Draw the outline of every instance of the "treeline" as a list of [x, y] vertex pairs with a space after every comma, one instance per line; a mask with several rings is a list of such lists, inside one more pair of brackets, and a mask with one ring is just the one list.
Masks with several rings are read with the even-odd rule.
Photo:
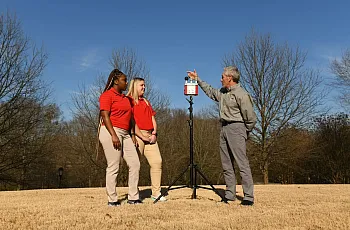
[[[60, 185], [62, 187], [102, 187], [105, 183], [105, 159], [101, 148], [97, 159], [95, 150], [96, 140], [96, 127], [89, 127], [84, 118], [80, 118], [69, 122], [53, 123], [56, 128], [45, 134], [47, 141], [37, 149], [37, 145], [32, 144], [25, 147], [27, 155], [11, 153], [13, 162], [21, 163], [11, 170], [1, 171], [2, 178], [1, 189], [13, 189], [56, 188]], [[349, 149], [350, 143], [350, 129], [349, 120], [343, 113], [332, 116], [324, 117], [313, 121], [313, 126], [307, 129], [303, 129], [291, 126], [282, 131], [276, 144], [271, 147], [272, 159], [270, 163], [269, 182], [274, 183], [350, 183], [350, 167], [348, 163], [350, 159]], [[159, 125], [159, 144], [163, 160], [162, 185], [168, 185], [188, 166], [190, 153], [189, 140], [188, 111], [179, 109], [170, 109], [161, 112], [164, 120]], [[203, 113], [194, 117], [194, 160], [213, 184], [224, 184], [219, 154], [219, 135], [220, 125], [217, 119]], [[253, 173], [255, 183], [263, 183], [264, 181], [259, 159], [256, 155], [257, 144], [252, 137], [248, 142], [248, 153]], [[150, 185], [149, 167], [143, 155], [141, 159], [140, 185]], [[127, 186], [128, 171], [124, 161], [121, 168], [118, 182], [119, 186]], [[189, 182], [189, 172], [179, 180], [178, 184], [185, 184]], [[60, 179], [58, 172], [59, 167], [63, 167], [63, 173]], [[199, 176], [198, 184], [206, 184]], [[42, 141], [41, 137], [36, 142]], [[13, 148], [18, 150], [23, 148]]]
[[[36, 47], [24, 33], [18, 20], [10, 14], [1, 14], [0, 19], [0, 190], [70, 187], [93, 187], [105, 185], [105, 170], [106, 164], [103, 152], [97, 140], [97, 132], [99, 108], [98, 99], [106, 82], [107, 76], [97, 76], [93, 86], [81, 85], [78, 93], [71, 96], [73, 107], [72, 119], [68, 121], [62, 120], [61, 110], [54, 102], [50, 101], [50, 86], [41, 80], [47, 61], [47, 55], [43, 49]], [[261, 35], [252, 31], [231, 55], [225, 55], [223, 65], [237, 65], [241, 71], [242, 77], [241, 84], [251, 93], [258, 118], [258, 122], [248, 141], [247, 148], [255, 183], [350, 183], [350, 132], [349, 119], [346, 113], [327, 114], [321, 109], [325, 92], [320, 89], [322, 79], [317, 71], [305, 68], [306, 54], [297, 49], [275, 43], [269, 35]], [[162, 185], [168, 185], [188, 166], [190, 150], [188, 117], [189, 113], [187, 108], [170, 108], [170, 98], [164, 93], [152, 89], [152, 78], [145, 62], [141, 61], [132, 49], [117, 49], [112, 52], [110, 59], [111, 68], [121, 69], [130, 79], [136, 76], [145, 78], [147, 83], [147, 96], [157, 113], [159, 144], [163, 160]], [[194, 160], [213, 184], [224, 184], [219, 154], [219, 134], [220, 128], [217, 105], [213, 103], [194, 115]], [[349, 65], [350, 52], [345, 52], [342, 61], [336, 60], [330, 64], [332, 69], [339, 80], [344, 108], [348, 108], [349, 76], [343, 74]], [[149, 168], [145, 158], [141, 155], [140, 185], [150, 185]], [[127, 166], [122, 162], [118, 182], [119, 186], [127, 186]], [[184, 184], [189, 183], [189, 174], [185, 174], [177, 183]], [[199, 177], [198, 184], [205, 184]]]

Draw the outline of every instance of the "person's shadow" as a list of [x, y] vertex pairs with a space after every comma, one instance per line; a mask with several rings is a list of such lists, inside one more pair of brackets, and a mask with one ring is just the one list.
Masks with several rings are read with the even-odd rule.
[[[152, 192], [153, 191], [149, 188], [145, 189], [139, 190], [140, 198], [142, 200], [149, 198], [151, 198]], [[164, 193], [166, 190], [166, 188], [161, 188], [161, 192]], [[168, 192], [167, 192], [163, 195], [166, 196], [168, 195]]]
[[[149, 188], [145, 189], [143, 189], [139, 190], [140, 200], [145, 200], [143, 199], [151, 198], [152, 192], [153, 191]], [[225, 196], [225, 189], [220, 188], [216, 188], [216, 189], [220, 195]], [[243, 197], [239, 195], [238, 196], [236, 191], [236, 199], [240, 201], [243, 201]], [[120, 201], [121, 202], [126, 201], [128, 196], [128, 194], [125, 194]], [[166, 188], [162, 188], [161, 191], [164, 192], [166, 191]], [[166, 196], [168, 195], [168, 192], [167, 192], [163, 195]], [[213, 192], [215, 193], [214, 190]], [[210, 200], [212, 200], [211, 198]]]
[[[220, 188], [216, 188], [216, 189], [220, 195], [222, 195], [224, 198], [225, 194], [225, 189]], [[237, 194], [237, 191], [236, 194], [236, 199], [240, 201], [243, 201], [243, 197]]]
[[[149, 188], [145, 189], [143, 189], [139, 190], [140, 201], [141, 200], [145, 200], [143, 199], [151, 198], [152, 192], [153, 191]], [[128, 197], [128, 194], [125, 194], [120, 200], [120, 202], [126, 201]], [[161, 188], [161, 192], [165, 192], [166, 190], [166, 188]], [[168, 195], [168, 192], [167, 192], [163, 195], [166, 196]]]
[[[140, 200], [145, 200], [143, 199], [151, 198], [152, 192], [153, 191], [149, 188], [145, 189], [143, 189], [139, 190], [140, 198]], [[220, 188], [216, 188], [216, 189], [220, 195], [225, 196], [225, 189]], [[236, 194], [236, 199], [240, 201], [243, 201], [243, 197], [237, 194], [237, 191]], [[122, 197], [121, 202], [127, 200], [127, 194], [125, 194], [123, 198]], [[166, 191], [166, 188], [162, 188], [161, 191], [164, 192]], [[163, 195], [166, 196], [168, 195], [168, 192], [167, 192]], [[213, 192], [215, 193], [214, 190]], [[212, 200], [211, 198], [210, 200]]]

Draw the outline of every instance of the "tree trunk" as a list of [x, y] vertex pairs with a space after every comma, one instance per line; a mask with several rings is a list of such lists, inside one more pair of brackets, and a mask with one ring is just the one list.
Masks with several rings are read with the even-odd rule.
[[268, 163], [267, 160], [264, 164], [263, 170], [263, 174], [264, 184], [268, 184], [269, 183], [268, 172]]

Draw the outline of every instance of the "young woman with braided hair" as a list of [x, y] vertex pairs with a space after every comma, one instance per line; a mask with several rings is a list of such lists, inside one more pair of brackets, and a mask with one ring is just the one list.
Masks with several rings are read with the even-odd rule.
[[[128, 194], [128, 204], [138, 204], [142, 203], [139, 196], [138, 186], [140, 165], [138, 155], [135, 146], [136, 142], [134, 128], [132, 124], [132, 102], [130, 98], [125, 96], [122, 92], [126, 90], [127, 86], [127, 78], [125, 74], [117, 69], [114, 69], [110, 74], [104, 91], [101, 95], [99, 100], [100, 104], [100, 116], [99, 139], [103, 147], [107, 162], [106, 177], [106, 187], [108, 198], [108, 206], [119, 206], [119, 204], [116, 189], [117, 181], [117, 177], [119, 170], [120, 159], [123, 157], [129, 168], [129, 174], [128, 185], [129, 189]], [[144, 138], [146, 142], [149, 139]]]
[[[161, 188], [162, 159], [160, 153], [157, 141], [157, 124], [155, 118], [155, 112], [152, 108], [150, 102], [144, 97], [145, 87], [146, 89], [144, 78], [135, 78], [130, 82], [129, 89], [127, 94], [133, 101], [133, 113], [137, 132], [136, 133], [136, 137], [138, 144], [138, 149], [140, 154], [145, 156], [150, 166], [150, 171], [152, 194], [151, 198], [154, 200], [160, 196]], [[166, 201], [166, 199], [163, 195], [160, 199], [160, 201]], [[144, 137], [148, 137], [150, 140], [145, 139]]]

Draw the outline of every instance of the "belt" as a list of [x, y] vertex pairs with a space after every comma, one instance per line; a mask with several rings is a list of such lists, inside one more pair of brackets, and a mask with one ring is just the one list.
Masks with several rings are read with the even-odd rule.
[[224, 126], [234, 123], [245, 123], [242, 121], [230, 121], [220, 120], [220, 121], [222, 125], [223, 126]]

